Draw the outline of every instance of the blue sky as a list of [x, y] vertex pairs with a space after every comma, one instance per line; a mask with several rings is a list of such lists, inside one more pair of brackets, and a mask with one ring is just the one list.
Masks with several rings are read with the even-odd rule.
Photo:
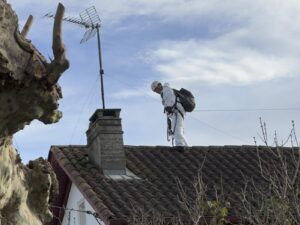
[[[295, 120], [296, 128], [300, 126], [299, 110], [252, 110], [256, 109], [299, 108], [300, 101], [298, 95], [300, 80], [299, 74], [300, 42], [300, 2], [295, 0], [280, 1], [276, 0], [255, 0], [251, 1], [235, 0], [212, 0], [208, 1], [196, 0], [111, 0], [85, 1], [70, 0], [61, 2], [66, 6], [65, 16], [77, 17], [81, 11], [93, 5], [96, 7], [102, 22], [101, 37], [103, 64], [105, 73], [104, 81], [107, 108], [121, 108], [125, 144], [134, 145], [171, 145], [166, 140], [166, 120], [163, 114], [159, 96], [151, 92], [150, 85], [153, 80], [168, 82], [175, 88], [185, 87], [195, 94], [197, 106], [196, 111], [186, 116], [185, 125], [186, 136], [190, 145], [241, 145], [253, 144], [253, 136], [257, 137], [260, 131], [259, 116], [267, 123], [270, 142], [276, 129], [280, 140], [285, 140], [291, 128], [291, 121]], [[64, 23], [63, 28], [63, 37], [71, 67], [64, 73], [59, 82], [62, 88], [64, 97], [60, 102], [60, 109], [63, 113], [63, 117], [57, 124], [47, 125], [35, 121], [14, 136], [14, 142], [24, 161], [47, 155], [51, 145], [86, 144], [86, 133], [90, 117], [96, 109], [102, 107], [100, 91], [99, 72], [96, 37], [83, 44], [79, 43], [85, 31], [82, 27]], [[51, 40], [53, 21], [42, 16], [49, 12], [55, 12], [58, 1], [48, 0], [9, 0], [19, 17], [20, 28], [22, 28], [29, 14], [33, 15], [35, 19], [28, 36], [36, 47], [47, 57], [52, 55]], [[228, 109], [253, 109], [249, 111], [204, 111], [207, 110], [226, 110]]]

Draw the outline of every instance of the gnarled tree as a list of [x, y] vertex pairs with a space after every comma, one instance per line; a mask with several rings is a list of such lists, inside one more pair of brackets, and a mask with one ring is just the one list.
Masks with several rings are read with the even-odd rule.
[[18, 28], [18, 20], [17, 16], [8, 3], [4, 0], [0, 0], [0, 221], [1, 225], [41, 225], [48, 221], [52, 216], [48, 208], [49, 200], [49, 196], [55, 191], [55, 177], [48, 163], [41, 158], [30, 162], [27, 166], [23, 165], [15, 149], [12, 144], [12, 138], [14, 134], [35, 119], [47, 124], [58, 122], [62, 115], [58, 108], [58, 100], [62, 97], [61, 90], [57, 82], [62, 73], [69, 67], [69, 63], [65, 56], [65, 49], [62, 42], [61, 31], [61, 26], [64, 10], [63, 4], [59, 4], [57, 10], [54, 23], [53, 34], [53, 47], [54, 59], [48, 63], [38, 50], [25, 37], [30, 27], [32, 21], [32, 17], [29, 18], [21, 33]]

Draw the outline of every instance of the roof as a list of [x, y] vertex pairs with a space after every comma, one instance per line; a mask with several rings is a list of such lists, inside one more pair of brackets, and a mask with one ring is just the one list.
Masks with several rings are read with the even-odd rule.
[[[172, 148], [164, 146], [124, 146], [126, 157], [127, 168], [137, 177], [132, 179], [113, 179], [103, 174], [101, 170], [89, 162], [87, 150], [87, 146], [73, 146], [52, 146], [50, 150], [49, 160], [54, 167], [59, 179], [61, 192], [55, 204], [62, 206], [64, 204], [63, 197], [67, 195], [70, 187], [70, 182], [73, 182], [96, 211], [100, 219], [108, 224], [119, 219], [126, 219], [130, 217], [134, 209], [142, 209], [146, 212], [153, 210], [167, 217], [171, 217], [178, 214], [188, 217], [186, 212], [178, 198], [178, 181], [182, 184], [187, 194], [194, 193], [193, 186], [194, 181], [201, 174], [204, 184], [207, 185], [208, 196], [213, 199], [215, 195], [215, 190], [223, 191], [230, 202], [235, 206], [236, 195], [245, 185], [245, 181], [250, 179], [259, 182], [264, 182], [259, 166], [259, 161], [257, 155], [259, 153], [262, 161], [271, 164], [276, 157], [271, 151], [267, 151], [267, 147], [245, 146], [211, 146], [205, 147], [197, 146], [189, 147], [183, 153], [176, 151], [171, 151]], [[291, 148], [282, 148], [286, 151], [291, 151]], [[58, 216], [57, 212], [53, 212]]]

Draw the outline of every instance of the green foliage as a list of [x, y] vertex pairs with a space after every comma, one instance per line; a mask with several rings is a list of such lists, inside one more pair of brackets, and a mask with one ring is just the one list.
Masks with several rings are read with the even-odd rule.
[[212, 200], [207, 198], [207, 187], [204, 183], [200, 175], [199, 175], [193, 185], [194, 189], [193, 193], [187, 194], [180, 181], [178, 181], [179, 196], [179, 200], [182, 206], [188, 214], [192, 221], [194, 225], [198, 225], [200, 221], [212, 225], [224, 225], [228, 223], [227, 218], [229, 213], [230, 207], [230, 203], [224, 200], [220, 194], [216, 193], [216, 199]]
[[208, 215], [212, 218], [210, 222], [211, 225], [224, 225], [229, 222], [228, 221], [226, 218], [227, 218], [230, 207], [230, 203], [228, 202], [223, 203], [223, 202], [216, 200], [214, 201], [207, 201], [208, 211]]

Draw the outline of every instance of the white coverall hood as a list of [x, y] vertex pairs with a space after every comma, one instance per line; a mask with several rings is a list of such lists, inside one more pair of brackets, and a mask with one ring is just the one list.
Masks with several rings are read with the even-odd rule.
[[161, 83], [158, 81], [153, 81], [151, 85], [152, 92], [153, 91], [157, 88], [156, 87]]

